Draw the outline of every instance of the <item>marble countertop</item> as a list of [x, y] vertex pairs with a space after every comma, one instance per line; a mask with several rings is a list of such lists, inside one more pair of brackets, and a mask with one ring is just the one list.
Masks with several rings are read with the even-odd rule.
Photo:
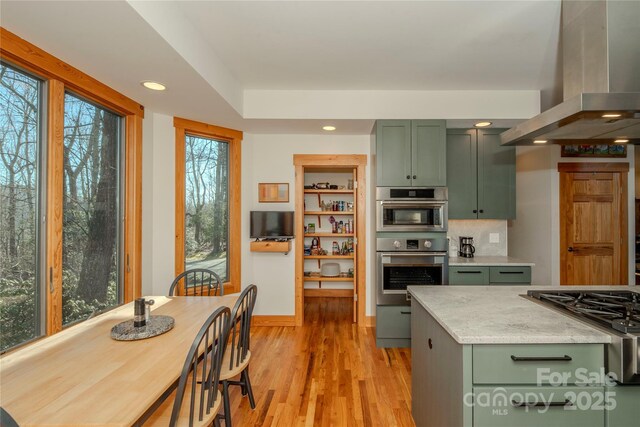
[[532, 267], [536, 264], [515, 258], [506, 256], [476, 256], [472, 258], [456, 257], [449, 257], [449, 266], [510, 266], [528, 266]]
[[[408, 288], [415, 302], [423, 306], [459, 344], [492, 344], [565, 343], [611, 343], [611, 336], [582, 322], [521, 296], [531, 289], [557, 289], [557, 287], [487, 286], [422, 286]], [[624, 290], [618, 287], [592, 287], [591, 290], [606, 289]], [[625, 290], [635, 290], [631, 287], [624, 287]]]

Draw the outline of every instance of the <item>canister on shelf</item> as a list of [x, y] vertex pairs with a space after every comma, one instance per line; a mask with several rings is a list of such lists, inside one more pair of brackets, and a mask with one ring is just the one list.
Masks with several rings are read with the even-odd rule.
[[337, 241], [333, 241], [332, 254], [335, 255], [340, 255], [340, 249]]

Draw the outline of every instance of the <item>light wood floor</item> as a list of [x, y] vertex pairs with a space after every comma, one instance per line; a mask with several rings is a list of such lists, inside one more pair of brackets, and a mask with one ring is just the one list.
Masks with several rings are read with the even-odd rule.
[[375, 345], [375, 330], [371, 328], [358, 328], [351, 323], [351, 300], [344, 298], [307, 298], [305, 305], [305, 325], [301, 327], [256, 327], [252, 330], [250, 374], [257, 406], [255, 410], [251, 410], [247, 397], [242, 397], [238, 387], [233, 387], [231, 398], [233, 427], [253, 426], [415, 426], [411, 417], [411, 398], [410, 349], [378, 349]]

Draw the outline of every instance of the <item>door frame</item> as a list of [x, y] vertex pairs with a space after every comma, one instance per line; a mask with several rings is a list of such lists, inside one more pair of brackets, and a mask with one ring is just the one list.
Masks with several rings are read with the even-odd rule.
[[616, 173], [620, 174], [621, 195], [620, 196], [620, 212], [621, 224], [624, 224], [620, 231], [621, 249], [619, 266], [624, 283], [628, 284], [629, 269], [628, 228], [628, 182], [629, 162], [568, 162], [564, 163], [558, 163], [559, 181], [560, 248], [560, 285], [566, 285], [567, 277], [567, 269], [562, 267], [567, 263], [567, 253], [564, 249], [567, 245], [567, 224], [568, 218], [566, 213], [562, 209], [566, 198], [567, 192], [563, 190], [563, 176], [567, 173]]
[[365, 326], [366, 294], [366, 177], [365, 170], [367, 162], [367, 155], [350, 154], [340, 155], [319, 155], [293, 154], [293, 161], [295, 168], [295, 226], [296, 230], [295, 249], [295, 326], [302, 326], [304, 322], [304, 179], [305, 167], [335, 169], [356, 169], [356, 221], [357, 242], [356, 259], [354, 263], [356, 270], [356, 279], [354, 285], [357, 296], [357, 319], [356, 323], [360, 326]]

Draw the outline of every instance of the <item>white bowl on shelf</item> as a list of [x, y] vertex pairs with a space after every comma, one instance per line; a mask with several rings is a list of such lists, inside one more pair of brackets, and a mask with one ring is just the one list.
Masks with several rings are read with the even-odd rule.
[[321, 276], [328, 277], [338, 277], [340, 273], [340, 265], [337, 263], [326, 263], [321, 266]]

